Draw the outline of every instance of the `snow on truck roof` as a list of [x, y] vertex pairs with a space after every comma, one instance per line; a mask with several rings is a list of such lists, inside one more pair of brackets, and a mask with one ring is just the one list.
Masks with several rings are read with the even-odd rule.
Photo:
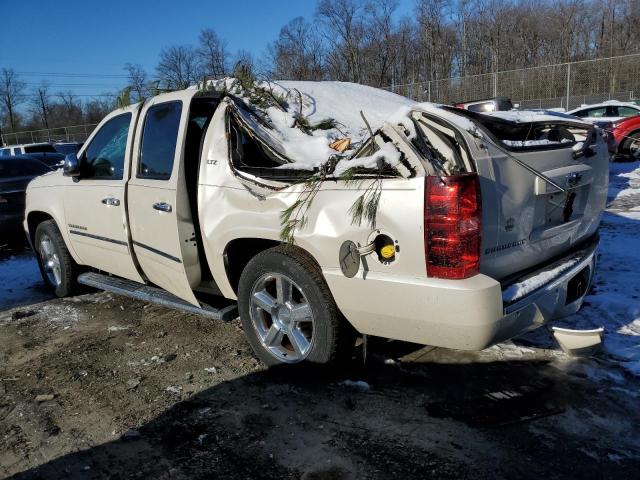
[[[473, 132], [477, 130], [477, 124], [461, 112], [432, 103], [419, 103], [388, 91], [373, 87], [348, 82], [330, 81], [257, 81], [248, 89], [241, 87], [240, 80], [233, 78], [208, 81], [208, 88], [228, 94], [250, 108], [245, 112], [238, 112], [250, 129], [291, 162], [286, 164], [287, 169], [313, 170], [340, 153], [329, 146], [338, 140], [350, 139], [349, 150], [343, 152], [343, 158], [347, 157], [370, 136], [363, 115], [374, 133], [386, 122], [402, 125], [409, 130], [415, 129], [409, 115], [414, 111], [425, 112], [447, 120], [461, 129]], [[567, 121], [566, 115], [559, 115], [552, 112], [510, 111], [506, 112], [493, 112], [491, 116], [516, 123]], [[266, 103], [255, 96], [255, 86], [267, 92], [270, 100]], [[301, 116], [311, 128], [303, 129], [295, 120]], [[392, 163], [393, 155], [387, 151], [387, 163]], [[584, 123], [572, 117], [572, 123]], [[320, 128], [315, 128], [322, 123], [327, 124]], [[261, 122], [254, 114], [263, 117]]]

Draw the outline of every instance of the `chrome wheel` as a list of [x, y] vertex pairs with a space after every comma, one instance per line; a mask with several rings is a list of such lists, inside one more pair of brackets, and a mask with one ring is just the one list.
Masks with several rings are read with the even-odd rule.
[[633, 140], [629, 147], [629, 152], [631, 157], [639, 161], [640, 157], [640, 138]]
[[310, 352], [313, 344], [314, 324], [313, 312], [302, 290], [289, 278], [282, 274], [270, 273], [262, 276], [255, 282], [251, 291], [250, 304], [250, 315], [252, 324], [262, 345], [268, 352], [279, 360], [289, 363], [296, 363], [305, 359]]
[[44, 271], [50, 284], [57, 287], [62, 283], [61, 267], [60, 260], [53, 243], [51, 239], [48, 235], [44, 234], [40, 238], [39, 251]]

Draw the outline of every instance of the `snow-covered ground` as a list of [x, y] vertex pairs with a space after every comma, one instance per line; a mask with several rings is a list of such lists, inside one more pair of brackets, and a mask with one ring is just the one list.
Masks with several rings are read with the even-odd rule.
[[601, 243], [594, 289], [586, 299], [586, 304], [578, 313], [556, 323], [557, 325], [584, 329], [602, 326], [605, 328], [605, 355], [618, 362], [634, 374], [640, 375], [640, 161], [631, 163], [612, 163], [611, 167], [608, 205], [600, 227]]
[[0, 281], [2, 285], [0, 289], [0, 311], [19, 306], [37, 303], [47, 299], [51, 298], [51, 293], [46, 290], [43, 285], [37, 264], [30, 252], [21, 252], [0, 259]]

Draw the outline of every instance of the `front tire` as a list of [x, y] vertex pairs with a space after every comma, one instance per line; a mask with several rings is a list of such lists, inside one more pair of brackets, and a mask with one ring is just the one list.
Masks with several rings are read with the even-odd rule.
[[241, 276], [238, 289], [239, 311], [245, 335], [257, 357], [268, 366], [303, 363], [324, 365], [347, 359], [352, 351], [355, 338], [353, 329], [339, 311], [318, 266], [313, 259], [300, 250], [290, 246], [280, 246], [259, 253], [246, 266]]
[[36, 229], [35, 236], [34, 248], [41, 274], [46, 285], [54, 292], [57, 297], [66, 297], [72, 295], [77, 289], [77, 265], [74, 261], [69, 252], [62, 236], [54, 220], [48, 220], [39, 224]]

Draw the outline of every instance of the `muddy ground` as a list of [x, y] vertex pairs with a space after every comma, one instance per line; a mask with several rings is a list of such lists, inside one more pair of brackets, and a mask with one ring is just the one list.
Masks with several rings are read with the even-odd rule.
[[0, 315], [0, 477], [23, 479], [78, 478], [230, 479], [491, 478], [635, 478], [640, 468], [640, 417], [639, 380], [605, 359], [571, 359], [555, 349], [531, 346], [526, 339], [472, 354], [373, 339], [368, 345], [366, 366], [360, 346], [351, 363], [332, 375], [316, 371], [266, 371], [254, 358], [244, 340], [239, 320], [223, 324], [104, 293], [91, 292], [77, 297], [3, 309]]

